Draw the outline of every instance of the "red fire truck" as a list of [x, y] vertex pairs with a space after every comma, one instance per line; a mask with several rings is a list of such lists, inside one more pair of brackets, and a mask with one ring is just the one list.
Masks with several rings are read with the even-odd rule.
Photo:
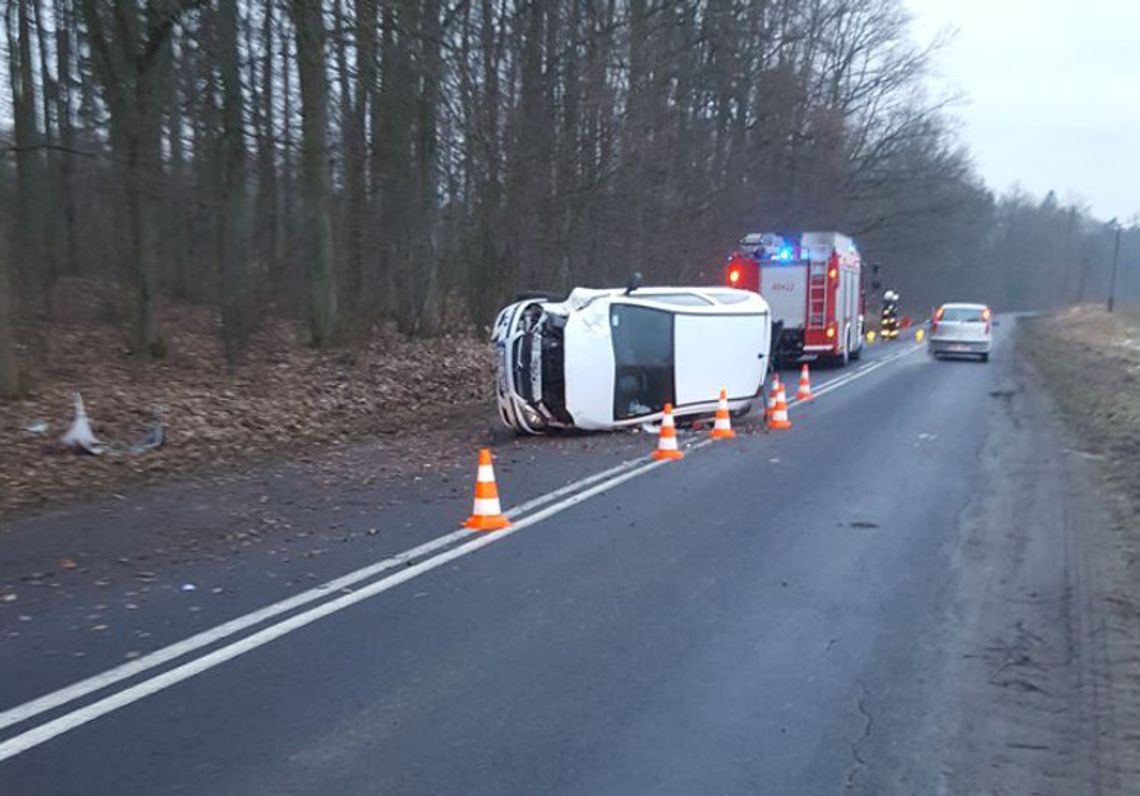
[[754, 233], [745, 236], [728, 260], [725, 277], [730, 286], [762, 293], [771, 308], [773, 322], [782, 322], [783, 328], [776, 346], [776, 359], [787, 362], [810, 358], [831, 360], [840, 364], [859, 358], [862, 351], [864, 312], [860, 255], [852, 240], [840, 232], [805, 232], [797, 237], [784, 237], [771, 233]]

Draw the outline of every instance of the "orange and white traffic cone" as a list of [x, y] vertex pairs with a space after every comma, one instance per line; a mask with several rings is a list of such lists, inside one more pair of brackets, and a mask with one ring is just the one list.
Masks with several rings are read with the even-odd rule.
[[765, 417], [770, 418], [775, 410], [777, 398], [779, 393], [782, 388], [779, 378], [779, 373], [774, 371], [765, 411]]
[[736, 437], [735, 431], [731, 428], [730, 415], [728, 405], [726, 388], [722, 388], [720, 392], [718, 403], [715, 415], [715, 421], [711, 433], [711, 439], [732, 439]]
[[782, 384], [779, 386], [774, 409], [769, 415], [766, 428], [776, 430], [786, 430], [792, 427], [789, 417], [786, 400], [786, 395]]
[[675, 425], [672, 412], [672, 404], [666, 403], [663, 409], [663, 416], [659, 436], [658, 445], [651, 455], [654, 460], [677, 460], [683, 458], [684, 454], [678, 447]]
[[802, 365], [798, 391], [795, 398], [799, 401], [810, 401], [814, 398], [811, 391], [810, 382], [809, 367], [806, 362]]
[[511, 523], [502, 512], [496, 483], [493, 471], [491, 450], [484, 448], [479, 451], [478, 469], [474, 495], [473, 513], [464, 524], [466, 528], [482, 531], [491, 531], [508, 527]]

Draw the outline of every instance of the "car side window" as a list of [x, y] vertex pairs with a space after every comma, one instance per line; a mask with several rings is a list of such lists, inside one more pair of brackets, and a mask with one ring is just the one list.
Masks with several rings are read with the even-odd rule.
[[614, 401], [614, 419], [620, 420], [661, 412], [665, 404], [674, 400], [674, 351], [673, 314], [667, 311], [616, 303], [610, 308], [610, 322], [615, 364]]

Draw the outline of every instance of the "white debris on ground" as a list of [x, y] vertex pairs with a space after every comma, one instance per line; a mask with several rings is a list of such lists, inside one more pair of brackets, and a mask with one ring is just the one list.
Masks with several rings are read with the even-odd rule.
[[95, 437], [80, 393], [76, 392], [73, 399], [75, 416], [69, 429], [60, 440], [61, 445], [66, 449], [78, 454], [101, 455], [107, 448]]

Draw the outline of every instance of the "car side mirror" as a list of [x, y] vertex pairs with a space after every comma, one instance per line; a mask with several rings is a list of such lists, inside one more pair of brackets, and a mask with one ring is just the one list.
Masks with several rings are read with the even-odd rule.
[[628, 281], [625, 293], [627, 296], [642, 286], [643, 278], [641, 272], [634, 272]]

